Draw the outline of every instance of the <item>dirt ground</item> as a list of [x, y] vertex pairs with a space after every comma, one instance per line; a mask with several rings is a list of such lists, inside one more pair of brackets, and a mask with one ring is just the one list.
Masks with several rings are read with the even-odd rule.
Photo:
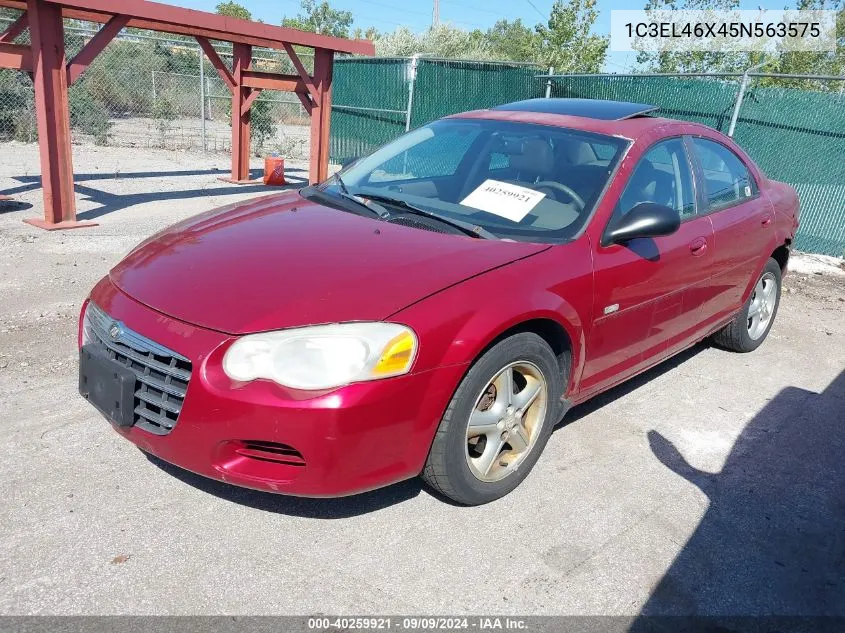
[[[263, 186], [233, 186], [216, 180], [228, 170], [227, 156], [80, 146], [75, 154], [79, 216], [101, 223], [94, 228], [48, 233], [20, 221], [42, 215], [35, 147], [5, 143], [0, 160], [0, 190], [19, 201], [0, 205], [0, 550], [0, 614], [461, 614], [722, 614], [845, 615], [845, 272], [830, 266], [788, 275], [777, 321], [766, 343], [753, 354], [738, 355], [701, 345], [571, 412], [558, 427], [532, 475], [506, 499], [474, 509], [449, 506], [415, 481], [339, 501], [295, 499], [227, 487], [149, 460], [117, 435], [77, 393], [76, 327], [80, 305], [92, 285], [139, 241], [160, 228], [206, 209], [267, 192]], [[305, 165], [290, 164], [290, 176], [303, 182]]]

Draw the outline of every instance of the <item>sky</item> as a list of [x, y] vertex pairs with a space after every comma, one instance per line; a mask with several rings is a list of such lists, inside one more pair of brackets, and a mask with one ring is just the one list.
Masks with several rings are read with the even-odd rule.
[[[523, 22], [531, 26], [547, 19], [554, 0], [440, 0], [440, 20], [470, 30], [476, 28], [485, 30], [501, 19], [515, 20], [520, 17]], [[355, 21], [354, 26], [364, 29], [372, 25], [380, 31], [391, 31], [402, 24], [417, 32], [423, 31], [431, 25], [433, 0], [328, 0], [333, 8], [352, 11]], [[251, 12], [253, 17], [268, 23], [279, 24], [283, 16], [294, 16], [300, 12], [300, 0], [237, 0]], [[598, 0], [599, 18], [593, 30], [599, 34], [608, 34], [610, 29], [610, 11], [616, 9], [643, 9], [646, 0]], [[636, 57], [636, 53], [609, 52], [604, 72], [623, 72], [629, 70]], [[212, 12], [220, 0], [159, 0], [181, 6]], [[786, 3], [782, 0], [742, 0], [740, 8], [745, 9], [767, 8], [781, 10]]]

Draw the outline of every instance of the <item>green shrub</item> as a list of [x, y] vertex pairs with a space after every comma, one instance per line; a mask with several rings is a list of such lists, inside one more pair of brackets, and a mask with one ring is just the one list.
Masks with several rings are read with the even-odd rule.
[[[277, 128], [273, 114], [273, 103], [262, 95], [252, 102], [250, 120], [251, 144], [256, 156], [260, 156], [265, 144], [276, 135]], [[231, 101], [227, 101], [225, 106], [226, 116], [229, 117], [231, 125]]]
[[253, 146], [257, 154], [260, 154], [267, 141], [275, 136], [277, 129], [275, 122], [272, 115], [272, 103], [259, 97], [253, 102], [251, 110], [251, 133]]
[[7, 140], [12, 139], [25, 142], [31, 142], [37, 140], [37, 127], [35, 121], [33, 88], [30, 80], [24, 75], [16, 71], [2, 70], [0, 74], [0, 138]]
[[163, 70], [165, 65], [163, 60], [156, 52], [156, 48], [145, 42], [138, 42], [117, 40], [110, 43], [85, 72], [81, 80], [86, 86], [92, 97], [107, 107], [113, 117], [148, 115], [153, 107], [153, 72]]
[[103, 105], [91, 95], [87, 88], [86, 84], [83, 83], [70, 87], [69, 94], [70, 120], [72, 128], [94, 137], [96, 145], [107, 145], [112, 124], [109, 119], [109, 112]]
[[159, 134], [159, 146], [163, 148], [166, 144], [166, 138], [169, 132], [172, 128], [172, 123], [177, 117], [177, 110], [172, 100], [165, 96], [158, 96], [154, 104], [152, 113], [155, 124]]

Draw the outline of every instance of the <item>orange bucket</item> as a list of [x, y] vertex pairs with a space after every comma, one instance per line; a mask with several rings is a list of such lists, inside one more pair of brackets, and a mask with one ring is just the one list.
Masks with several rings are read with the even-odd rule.
[[276, 155], [265, 157], [263, 181], [265, 185], [287, 185], [284, 174], [284, 159]]

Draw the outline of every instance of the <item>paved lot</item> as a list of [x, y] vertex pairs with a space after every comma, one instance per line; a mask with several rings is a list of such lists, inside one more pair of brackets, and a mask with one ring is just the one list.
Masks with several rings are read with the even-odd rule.
[[76, 155], [81, 210], [102, 222], [97, 228], [55, 233], [37, 231], [19, 220], [40, 215], [40, 191], [31, 189], [38, 167], [33, 147], [6, 144], [0, 164], [0, 190], [15, 189], [33, 208], [0, 207], [0, 538], [0, 614], [87, 614], [488, 613], [511, 614], [765, 613], [845, 615], [845, 288], [845, 276], [792, 275], [770, 338], [758, 352], [741, 356], [701, 346], [571, 413], [553, 435], [535, 471], [513, 495], [484, 507], [466, 509], [448, 505], [413, 481], [365, 495], [339, 500], [294, 499], [231, 488], [152, 462], [118, 436], [76, 393], [75, 323], [81, 302], [92, 284], [142, 238], [165, 225], [205, 209], [263, 192], [216, 182], [214, 168], [226, 168], [227, 157], [83, 148]]

